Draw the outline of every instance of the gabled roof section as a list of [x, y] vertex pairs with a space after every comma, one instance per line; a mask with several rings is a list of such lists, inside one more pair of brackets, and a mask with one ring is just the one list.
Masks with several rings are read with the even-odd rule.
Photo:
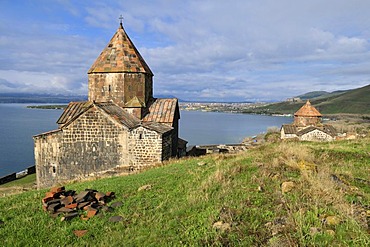
[[313, 107], [308, 99], [306, 103], [306, 104], [301, 107], [294, 115], [295, 116], [312, 117], [321, 117], [322, 115], [314, 106]]
[[141, 55], [132, 42], [126, 33], [122, 25], [122, 23], [116, 32], [89, 70], [88, 74], [92, 73], [115, 72], [137, 72], [146, 73], [152, 75], [153, 74], [149, 67], [144, 60]]
[[92, 102], [86, 101], [82, 101], [84, 102], [70, 102], [67, 107], [57, 121], [57, 124], [63, 125], [72, 120], [86, 111], [93, 105]]
[[333, 127], [335, 126], [329, 125], [324, 125], [323, 127], [323, 131], [328, 134], [332, 136], [333, 137], [337, 135], [337, 130]]
[[173, 128], [165, 124], [158, 123], [154, 122], [144, 122], [143, 124], [142, 122], [142, 127], [143, 127], [150, 130], [154, 131], [158, 133], [163, 134], [172, 130]]
[[286, 124], [282, 125], [283, 130], [284, 128], [284, 133], [287, 134], [295, 134], [297, 133], [297, 129], [296, 126], [295, 126], [291, 124]]
[[144, 103], [136, 96], [135, 95], [132, 99], [125, 104], [125, 107], [145, 107], [145, 103]]
[[315, 127], [311, 126], [308, 127], [303, 129], [297, 132], [297, 135], [300, 136], [301, 136], [310, 132], [316, 130], [323, 132], [323, 131]]
[[95, 105], [101, 109], [110, 116], [125, 126], [130, 129], [132, 129], [140, 125], [140, 120], [133, 115], [128, 113], [118, 106], [113, 103], [108, 102], [106, 103], [96, 103]]
[[143, 118], [143, 122], [154, 122], [172, 124], [176, 116], [176, 114], [179, 114], [178, 104], [178, 100], [176, 98], [168, 99], [162, 99], [156, 98], [158, 99], [153, 99], [153, 101], [149, 103], [149, 113]]

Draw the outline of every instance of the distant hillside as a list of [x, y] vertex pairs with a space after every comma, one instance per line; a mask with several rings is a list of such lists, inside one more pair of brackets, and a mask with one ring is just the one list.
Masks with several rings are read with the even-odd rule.
[[311, 99], [314, 98], [327, 95], [327, 94], [331, 94], [329, 92], [323, 91], [315, 91], [307, 93], [297, 96], [298, 97], [303, 100]]
[[87, 100], [87, 96], [81, 95], [72, 95], [74, 96], [69, 95], [49, 94], [42, 94], [20, 93], [0, 93], [0, 103], [67, 103], [73, 101], [82, 101]]
[[323, 99], [335, 96], [338, 96], [351, 90], [339, 90], [337, 91], [332, 92], [320, 91], [316, 91], [310, 92], [302, 95], [296, 96], [303, 100], [319, 99]]
[[355, 89], [339, 95], [338, 96], [334, 96], [325, 101], [320, 102], [318, 101], [314, 103], [321, 112], [325, 114], [346, 113], [366, 114], [370, 114], [370, 85], [361, 88]]
[[[300, 99], [310, 99], [311, 103], [323, 114], [336, 114], [340, 113], [361, 114], [370, 114], [370, 84], [361, 88], [351, 90], [343, 91], [337, 91], [330, 93], [325, 94], [322, 90], [321, 93], [317, 92], [312, 92], [300, 96], [305, 96]], [[256, 108], [252, 111], [257, 113], [276, 114], [292, 114], [300, 108], [305, 102], [279, 102], [262, 107]], [[313, 95], [318, 95], [317, 97], [309, 98]]]

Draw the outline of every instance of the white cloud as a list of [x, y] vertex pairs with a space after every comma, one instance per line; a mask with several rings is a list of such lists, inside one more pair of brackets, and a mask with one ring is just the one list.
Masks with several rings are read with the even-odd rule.
[[[168, 1], [164, 0], [150, 1], [116, 1], [80, 2], [60, 0], [57, 5], [48, 9], [49, 14], [25, 12], [28, 20], [34, 15], [36, 20], [29, 22], [26, 29], [18, 25], [18, 19], [6, 20], [0, 26], [0, 77], [11, 83], [24, 86], [23, 90], [36, 89], [42, 91], [59, 90], [69, 92], [86, 92], [87, 70], [118, 27], [118, 18], [121, 13], [124, 17], [124, 27], [155, 74], [155, 93], [160, 94], [171, 94], [184, 99], [205, 99], [216, 100], [281, 99], [314, 90], [334, 90], [362, 86], [370, 83], [368, 68], [370, 59], [370, 17], [368, 13], [370, 2], [363, 0], [347, 1], [343, 0], [309, 1], [269, 0], [231, 1]], [[9, 28], [9, 21], [14, 21], [16, 25]], [[43, 14], [43, 18], [35, 16]]]

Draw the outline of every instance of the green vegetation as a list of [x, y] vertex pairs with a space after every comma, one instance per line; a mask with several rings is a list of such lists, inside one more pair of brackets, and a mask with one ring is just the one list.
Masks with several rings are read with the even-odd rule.
[[[32, 191], [0, 198], [0, 236], [3, 246], [197, 246], [201, 245], [224, 246], [370, 246], [369, 228], [370, 190], [369, 186], [370, 162], [370, 139], [321, 143], [279, 142], [264, 145], [235, 155], [217, 155], [169, 161], [165, 166], [153, 168], [138, 174], [128, 176], [108, 178], [66, 185], [66, 189], [81, 190], [92, 188], [103, 192], [115, 191], [117, 198], [111, 202], [122, 201], [123, 205], [112, 212], [103, 212], [86, 222], [78, 218], [61, 222], [60, 218], [53, 218], [41, 209], [41, 202], [46, 190]], [[293, 182], [294, 187], [282, 194], [282, 182]], [[119, 214], [124, 219], [120, 222], [109, 222], [109, 217]], [[87, 234], [81, 237], [75, 237], [73, 230], [88, 230]], [[138, 191], [142, 185], [151, 185], [151, 189]]]
[[30, 105], [32, 106], [27, 106], [27, 108], [36, 109], [64, 109], [68, 106], [66, 105]]
[[[344, 91], [339, 91], [327, 94], [318, 94], [314, 91], [312, 95], [320, 95], [317, 97], [310, 98], [311, 103], [323, 114], [337, 114], [341, 113], [360, 114], [370, 114], [370, 85], [364, 87], [356, 89], [343, 92]], [[257, 113], [274, 114], [292, 114], [296, 111], [302, 106], [304, 102], [280, 102], [257, 108], [248, 111]], [[311, 95], [310, 93], [306, 95]]]
[[0, 185], [0, 188], [4, 188], [18, 186], [29, 187], [33, 185], [35, 183], [36, 179], [36, 174], [31, 174], [26, 176], [11, 182], [4, 184]]

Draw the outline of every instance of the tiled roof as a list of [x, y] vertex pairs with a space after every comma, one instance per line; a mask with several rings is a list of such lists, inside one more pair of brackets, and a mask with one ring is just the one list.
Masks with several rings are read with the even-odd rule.
[[174, 120], [174, 119], [178, 113], [178, 101], [176, 98], [168, 99], [162, 99], [156, 98], [158, 99], [153, 99], [153, 101], [149, 103], [149, 112], [143, 119], [144, 122], [153, 122], [164, 123], [168, 123], [172, 124]]
[[124, 30], [122, 24], [118, 29], [107, 45], [96, 60], [87, 73], [115, 72], [139, 72], [146, 73], [152, 75], [153, 74], [149, 67], [144, 60]]
[[[173, 128], [163, 123], [168, 123], [166, 122], [145, 121], [141, 122], [140, 119], [129, 113], [119, 106], [115, 104], [110, 102], [96, 103], [87, 101], [83, 102], [71, 102], [64, 111], [61, 116], [56, 123], [64, 125], [71, 122], [83, 113], [89, 109], [94, 106], [103, 111], [121, 124], [125, 126], [130, 129], [133, 129], [140, 126], [157, 132], [162, 134], [167, 132], [173, 129]], [[172, 118], [169, 116], [174, 116], [174, 110], [170, 107], [165, 110], [161, 110], [164, 116], [158, 117], [158, 119], [167, 120]], [[176, 102], [177, 106], [177, 99], [170, 100], [158, 100], [167, 107], [170, 102]], [[157, 116], [156, 114], [153, 115]]]
[[303, 129], [297, 132], [297, 135], [300, 136], [301, 136], [315, 130], [318, 130], [323, 131], [315, 127], [311, 126], [308, 127]]
[[161, 134], [163, 134], [167, 132], [172, 130], [173, 128], [165, 124], [158, 123], [152, 122], [146, 122], [142, 123], [142, 125], [143, 127]]
[[186, 144], [189, 142], [181, 138], [178, 138], [178, 147], [181, 148], [186, 148]]
[[315, 130], [318, 130], [327, 134], [333, 137], [336, 136], [336, 131], [334, 127], [330, 125], [325, 125], [322, 127], [317, 127], [311, 126], [303, 129], [297, 132], [297, 135], [300, 136], [301, 136]]
[[331, 125], [324, 125], [323, 127], [323, 131], [332, 136], [336, 136], [337, 134], [337, 132], [335, 128]]
[[37, 135], [34, 135], [33, 138], [43, 137], [45, 136], [54, 134], [61, 131], [60, 129], [56, 129], [58, 130], [53, 130], [46, 132], [41, 133]]
[[133, 115], [128, 113], [118, 106], [113, 103], [96, 103], [97, 108], [98, 107], [125, 126], [130, 129], [132, 129], [140, 125], [140, 120]]
[[295, 116], [312, 117], [320, 117], [323, 115], [314, 107], [313, 107], [309, 101], [308, 99], [306, 103], [306, 104], [301, 107], [294, 115]]
[[281, 127], [284, 129], [284, 133], [287, 134], [296, 134], [297, 132], [296, 126], [289, 124], [285, 124]]
[[65, 124], [71, 120], [75, 118], [84, 112], [92, 106], [92, 102], [86, 101], [82, 101], [84, 102], [70, 102], [67, 107], [57, 121], [57, 124]]

